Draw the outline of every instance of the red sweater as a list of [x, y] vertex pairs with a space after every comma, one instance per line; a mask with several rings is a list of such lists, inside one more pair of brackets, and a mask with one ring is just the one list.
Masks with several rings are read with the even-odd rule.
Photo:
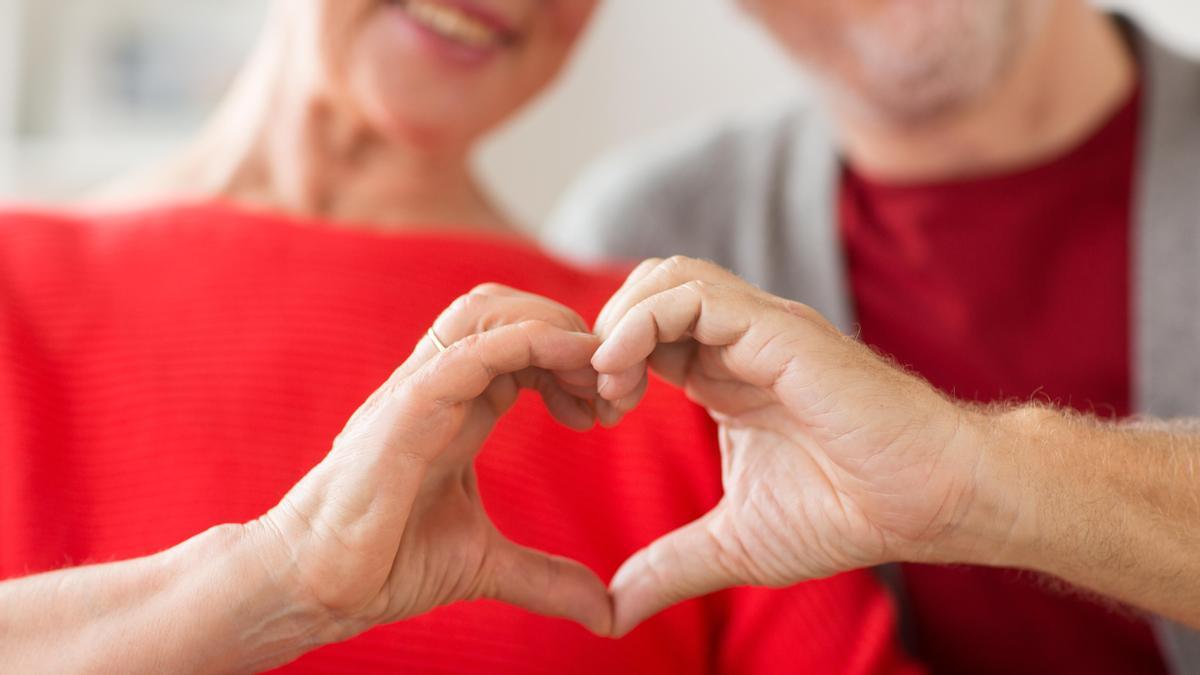
[[[1088, 138], [1052, 161], [1000, 175], [936, 184], [890, 185], [847, 171], [842, 187], [841, 222], [862, 338], [958, 397], [984, 402], [1039, 399], [1110, 417], [1131, 413], [1131, 240], [1139, 103], [1136, 92]], [[1027, 572], [980, 567], [908, 565], [906, 575], [920, 653], [937, 672], [979, 675], [1038, 672], [1087, 674], [1166, 673], [1151, 628], [1137, 615]]]
[[[215, 524], [246, 521], [264, 513], [323, 455], [351, 412], [403, 359], [443, 308], [479, 282], [496, 281], [565, 301], [590, 319], [620, 283], [620, 275], [591, 273], [563, 266], [519, 240], [429, 234], [385, 236], [209, 206], [88, 219], [36, 214], [0, 214], [0, 579], [67, 566], [141, 556], [169, 547]], [[620, 642], [595, 638], [576, 626], [487, 601], [453, 606], [316, 651], [288, 667], [301, 672], [574, 673], [864, 673], [907, 669], [893, 643], [893, 609], [869, 573], [852, 573], [779, 591], [738, 589], [683, 604], [651, 620]], [[617, 430], [575, 434], [556, 425], [537, 401], [526, 398], [502, 421], [477, 462], [482, 498], [498, 527], [518, 542], [576, 558], [607, 579], [630, 552], [709, 509], [720, 497], [719, 460], [710, 419], [676, 392], [655, 384], [642, 407]]]

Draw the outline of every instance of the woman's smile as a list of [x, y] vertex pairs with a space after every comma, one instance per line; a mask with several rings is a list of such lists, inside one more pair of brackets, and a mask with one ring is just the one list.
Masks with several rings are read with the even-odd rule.
[[512, 21], [501, 14], [462, 0], [390, 0], [388, 4], [393, 6], [409, 27], [413, 29], [423, 43], [440, 55], [461, 63], [470, 65], [482, 63], [502, 48], [517, 42], [518, 32]]

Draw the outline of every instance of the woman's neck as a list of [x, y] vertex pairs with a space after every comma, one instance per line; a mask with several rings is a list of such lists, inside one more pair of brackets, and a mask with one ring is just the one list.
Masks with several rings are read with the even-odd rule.
[[390, 230], [442, 228], [494, 231], [515, 231], [472, 174], [468, 149], [427, 148], [383, 138], [344, 106], [337, 106], [317, 77], [297, 74], [322, 72], [318, 63], [297, 63], [284, 36], [267, 35], [207, 128], [182, 154], [163, 165], [117, 183], [97, 195], [93, 203], [146, 206], [166, 202], [226, 201], [326, 221], [343, 226]]
[[479, 185], [470, 168], [467, 152], [434, 152], [386, 141], [359, 125], [348, 125], [333, 112], [319, 105], [302, 104], [286, 110], [301, 112], [298, 119], [273, 121], [254, 150], [231, 170], [217, 196], [235, 201], [347, 224], [357, 224], [384, 229], [447, 227], [494, 230], [508, 230], [507, 221]]

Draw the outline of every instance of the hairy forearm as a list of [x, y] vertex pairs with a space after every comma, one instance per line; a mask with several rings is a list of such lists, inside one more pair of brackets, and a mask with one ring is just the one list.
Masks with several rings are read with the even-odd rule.
[[207, 672], [252, 671], [286, 663], [322, 642], [320, 617], [307, 612], [281, 590], [255, 548], [254, 534], [242, 526], [223, 526], [204, 533], [170, 550], [145, 558], [55, 572], [0, 583], [0, 661], [15, 672]]
[[1200, 628], [1200, 489], [1200, 426], [1190, 422], [1166, 423], [1161, 422], [1107, 423], [1086, 417], [1030, 407], [992, 416], [983, 435], [979, 506], [992, 520], [988, 530], [993, 546], [975, 547], [973, 562], [1033, 569], [1057, 576], [1079, 586]]

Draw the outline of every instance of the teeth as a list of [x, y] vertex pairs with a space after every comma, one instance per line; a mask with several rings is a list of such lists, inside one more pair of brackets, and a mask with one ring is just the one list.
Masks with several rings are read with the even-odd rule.
[[500, 43], [502, 36], [498, 31], [456, 8], [431, 0], [410, 0], [404, 5], [408, 14], [419, 23], [442, 36], [470, 47], [481, 48]]

